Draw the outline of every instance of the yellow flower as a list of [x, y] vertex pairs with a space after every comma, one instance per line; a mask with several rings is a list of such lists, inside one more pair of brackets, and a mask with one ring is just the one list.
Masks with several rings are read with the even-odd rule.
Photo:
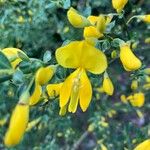
[[145, 22], [150, 23], [150, 14], [146, 15], [143, 15], [139, 17], [141, 19]]
[[109, 77], [107, 73], [105, 71], [104, 75], [103, 84], [103, 89], [106, 94], [111, 95], [112, 95], [114, 91], [114, 87], [112, 82]]
[[68, 19], [69, 21], [72, 25], [73, 26], [77, 28], [83, 28], [90, 25], [90, 22], [83, 16], [78, 13], [75, 9], [71, 7], [68, 11], [67, 14]]
[[138, 87], [138, 81], [137, 80], [133, 80], [131, 84], [131, 88], [132, 90], [136, 90]]
[[134, 150], [150, 150], [150, 139], [148, 139], [138, 145]]
[[145, 101], [145, 97], [144, 93], [140, 92], [139, 93], [135, 93], [131, 99], [129, 100], [132, 106], [138, 107], [142, 107], [143, 106]]
[[116, 9], [116, 10], [119, 14], [123, 9], [127, 3], [129, 1], [127, 0], [112, 0], [112, 4], [114, 9]]
[[25, 130], [26, 129], [29, 117], [29, 105], [25, 104], [19, 103], [15, 108], [11, 117], [8, 131], [6, 133], [4, 140], [5, 145], [8, 147], [14, 146], [20, 142], [24, 134]]
[[77, 108], [78, 103], [79, 101], [80, 106], [83, 111], [86, 111], [87, 107], [88, 107], [92, 97], [92, 89], [91, 84], [86, 73], [86, 71], [88, 71], [94, 74], [99, 74], [104, 72], [107, 67], [107, 61], [106, 57], [103, 52], [102, 52], [86, 42], [87, 41], [73, 41], [75, 42], [71, 42], [67, 45], [57, 49], [56, 52], [56, 58], [59, 64], [62, 66], [66, 68], [72, 68], [76, 69], [74, 72], [70, 74], [64, 82], [60, 91], [60, 108], [64, 107], [67, 103], [69, 103], [69, 107], [68, 108], [69, 112], [75, 112]]
[[88, 26], [90, 27], [85, 27], [84, 32], [84, 37], [86, 38], [93, 37], [98, 38], [103, 37], [103, 34], [99, 32], [99, 31], [96, 27], [92, 26]]
[[140, 60], [140, 59], [137, 58], [134, 54], [130, 48], [131, 47], [127, 44], [124, 44], [120, 46], [120, 59], [122, 63], [125, 70], [128, 71], [132, 71], [136, 70], [140, 68], [142, 64]]
[[104, 36], [103, 34], [105, 31], [106, 27], [110, 22], [112, 18], [112, 16], [108, 16], [106, 17], [102, 15], [98, 16], [89, 16], [88, 18], [89, 22], [90, 20], [91, 26], [87, 27], [84, 28], [84, 36], [85, 40], [87, 38], [100, 38]]
[[48, 84], [46, 88], [47, 90], [47, 92], [50, 98], [51, 97], [52, 98], [58, 96], [60, 92], [60, 90], [62, 86], [63, 83], [59, 83], [57, 84]]
[[40, 97], [42, 93], [42, 87], [37, 83], [35, 83], [34, 91], [33, 92], [29, 100], [29, 105], [34, 105], [38, 103], [40, 99]]
[[47, 83], [53, 76], [55, 71], [55, 67], [51, 65], [52, 66], [43, 67], [39, 68], [36, 74], [35, 80], [38, 84], [43, 85]]
[[6, 48], [1, 51], [7, 56], [7, 57], [11, 62], [12, 67], [15, 68], [16, 68], [16, 67], [22, 60], [23, 59], [19, 58], [18, 53], [19, 52], [23, 54], [24, 55], [26, 55], [24, 52], [19, 49], [15, 48]]

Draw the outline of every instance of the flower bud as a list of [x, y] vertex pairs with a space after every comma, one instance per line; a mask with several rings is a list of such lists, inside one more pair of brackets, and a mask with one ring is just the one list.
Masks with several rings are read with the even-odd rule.
[[39, 68], [36, 74], [35, 80], [38, 84], [43, 85], [47, 83], [52, 77], [53, 76], [55, 71], [55, 67], [53, 66], [49, 66], [45, 67], [41, 67], [40, 70]]
[[136, 90], [138, 87], [138, 81], [137, 80], [133, 80], [131, 84], [131, 88], [132, 90]]
[[83, 28], [90, 25], [90, 22], [83, 16], [78, 14], [78, 13], [75, 9], [71, 7], [68, 11], [67, 14], [68, 19], [69, 21], [72, 25], [73, 26], [77, 28]]
[[7, 132], [6, 133], [4, 140], [5, 145], [8, 147], [14, 146], [18, 144], [21, 140], [23, 136], [28, 123], [29, 115], [29, 105], [21, 103], [19, 103], [15, 108], [12, 114], [10, 121], [9, 127]]
[[123, 9], [127, 3], [129, 1], [127, 0], [112, 0], [112, 4], [114, 9], [116, 9], [116, 10], [119, 14]]
[[109, 95], [112, 95], [114, 91], [114, 87], [112, 82], [109, 77], [107, 73], [106, 72], [104, 73], [103, 86], [104, 92]]
[[23, 53], [23, 55], [27, 56], [26, 55], [23, 51], [19, 50], [21, 49], [13, 48], [6, 48], [1, 51], [7, 56], [7, 57], [10, 61], [13, 68], [17, 68], [16, 67], [22, 60], [20, 57], [19, 59], [18, 52]]
[[120, 46], [120, 59], [122, 63], [125, 70], [128, 71], [132, 71], [136, 70], [140, 68], [142, 64], [140, 60], [140, 59], [137, 58], [134, 54], [130, 48], [131, 47], [127, 44], [124, 44]]
[[143, 106], [145, 101], [145, 97], [144, 93], [140, 92], [139, 93], [135, 93], [133, 96], [133, 99], [130, 99], [130, 102], [132, 106], [138, 107], [142, 107]]
[[146, 15], [143, 15], [138, 18], [142, 19], [144, 22], [149, 23], [150, 23], [150, 14]]

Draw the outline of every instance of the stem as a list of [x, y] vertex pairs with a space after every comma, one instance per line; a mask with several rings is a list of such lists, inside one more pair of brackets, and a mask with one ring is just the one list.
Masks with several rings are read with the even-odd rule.
[[128, 27], [126, 23], [125, 18], [123, 16], [123, 21], [126, 31], [127, 35], [129, 40], [131, 40], [131, 36], [129, 32]]
[[87, 131], [85, 131], [76, 143], [74, 143], [72, 150], [77, 150], [78, 149], [80, 145], [83, 141], [89, 134], [89, 132]]
[[135, 18], [137, 18], [141, 16], [142, 15], [136, 15], [132, 17], [127, 21], [126, 25], [127, 23], [127, 25]]

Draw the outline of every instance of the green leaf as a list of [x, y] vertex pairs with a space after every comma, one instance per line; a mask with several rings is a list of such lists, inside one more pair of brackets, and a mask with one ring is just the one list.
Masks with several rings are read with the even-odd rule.
[[6, 56], [0, 51], [0, 69], [11, 69], [12, 68], [11, 64]]
[[50, 51], [46, 51], [44, 54], [43, 59], [44, 63], [46, 63], [50, 61], [52, 57], [51, 56], [51, 52]]

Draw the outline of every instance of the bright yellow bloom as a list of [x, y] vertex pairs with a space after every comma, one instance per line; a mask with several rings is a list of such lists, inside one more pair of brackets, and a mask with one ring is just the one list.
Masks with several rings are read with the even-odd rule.
[[139, 17], [141, 19], [145, 22], [150, 23], [150, 14], [146, 15], [143, 15]]
[[89, 16], [88, 19], [92, 25], [93, 26], [85, 27], [84, 30], [84, 36], [85, 40], [87, 38], [97, 38], [95, 39], [103, 37], [103, 33], [105, 32], [106, 27], [110, 22], [112, 18], [112, 16], [108, 16], [106, 17], [102, 15], [98, 16]]
[[25, 104], [23, 104], [19, 103], [15, 108], [11, 117], [8, 131], [6, 133], [5, 137], [4, 142], [7, 147], [10, 147], [15, 145], [19, 143], [21, 140], [24, 134], [25, 130], [26, 129], [29, 117], [29, 105]]
[[52, 98], [58, 96], [60, 94], [60, 90], [62, 86], [63, 83], [59, 83], [57, 84], [48, 84], [46, 88], [47, 90], [47, 92], [50, 98], [51, 97]]
[[131, 84], [131, 88], [132, 90], [136, 90], [138, 87], [138, 81], [137, 80], [133, 80]]
[[37, 83], [35, 83], [35, 87], [33, 92], [29, 100], [29, 105], [34, 105], [38, 103], [40, 99], [40, 97], [42, 93], [42, 87]]
[[140, 59], [137, 58], [134, 54], [130, 48], [131, 47], [127, 44], [124, 44], [120, 46], [120, 59], [122, 63], [125, 70], [128, 71], [132, 71], [136, 70], [140, 68], [142, 64], [140, 60]]
[[55, 71], [55, 67], [51, 65], [52, 66], [43, 67], [39, 68], [36, 74], [35, 80], [38, 84], [43, 85], [47, 83], [53, 76]]
[[112, 95], [114, 91], [114, 87], [112, 82], [109, 77], [107, 73], [105, 71], [103, 82], [103, 88], [104, 92], [108, 94], [108, 95]]
[[150, 150], [150, 139], [148, 139], [138, 145], [134, 150]]
[[90, 25], [90, 22], [83, 16], [78, 13], [75, 9], [71, 7], [68, 11], [67, 14], [68, 19], [69, 21], [72, 25], [73, 26], [77, 28], [83, 28]]
[[11, 62], [12, 67], [15, 68], [16, 68], [17, 65], [22, 61], [20, 57], [19, 59], [18, 52], [23, 53], [23, 55], [26, 55], [24, 52], [19, 49], [15, 48], [6, 48], [2, 50], [2, 51], [7, 57]]
[[88, 26], [90, 27], [85, 27], [84, 32], [84, 37], [87, 38], [93, 37], [98, 38], [103, 37], [103, 34], [99, 32], [99, 31], [96, 27], [92, 26]]
[[138, 107], [142, 107], [143, 106], [145, 101], [145, 97], [144, 93], [140, 92], [139, 93], [135, 93], [131, 99], [129, 100], [132, 106]]
[[106, 57], [103, 52], [100, 51], [86, 42], [87, 41], [73, 41], [75, 42], [70, 42], [69, 44], [57, 49], [56, 52], [56, 58], [59, 64], [64, 67], [67, 68], [72, 68], [77, 69], [72, 73], [70, 74], [64, 82], [60, 91], [60, 105], [61, 109], [63, 107], [69, 102], [68, 110], [73, 113], [76, 111], [78, 103], [79, 101], [80, 106], [83, 111], [86, 111], [87, 107], [88, 107], [92, 97], [92, 89], [91, 84], [86, 73], [86, 71], [88, 71], [94, 74], [99, 74], [103, 72], [104, 72], [107, 67], [107, 61]]
[[129, 1], [127, 0], [112, 0], [112, 4], [114, 9], [116, 9], [116, 10], [119, 14], [123, 9], [127, 3]]

